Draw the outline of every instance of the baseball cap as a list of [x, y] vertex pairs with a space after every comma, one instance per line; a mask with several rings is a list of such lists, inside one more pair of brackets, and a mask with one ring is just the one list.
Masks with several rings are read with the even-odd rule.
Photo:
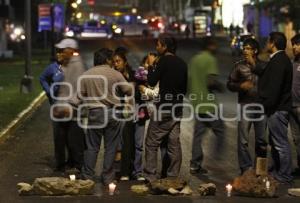
[[62, 40], [57, 44], [55, 46], [56, 48], [61, 49], [70, 48], [74, 49], [78, 49], [78, 44], [76, 40], [67, 38], [68, 39], [64, 39]]

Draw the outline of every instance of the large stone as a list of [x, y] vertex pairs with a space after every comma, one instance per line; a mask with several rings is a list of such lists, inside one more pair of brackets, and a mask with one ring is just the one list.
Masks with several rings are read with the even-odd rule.
[[143, 195], [148, 193], [149, 189], [146, 185], [132, 185], [131, 187], [131, 191], [138, 194]]
[[[238, 177], [234, 180], [233, 187], [233, 191], [237, 193], [239, 195], [253, 197], [275, 197], [275, 193], [278, 185], [277, 181], [271, 176], [269, 175], [261, 176], [257, 176], [254, 170], [247, 170], [242, 176]], [[269, 181], [269, 188], [267, 188], [267, 181]]]
[[95, 184], [93, 181], [89, 180], [78, 180], [72, 181], [66, 178], [58, 177], [47, 177], [43, 178], [36, 178], [31, 188], [29, 186], [31, 185], [22, 183], [17, 185], [20, 187], [19, 192], [20, 195], [32, 195], [51, 196], [72, 195], [88, 195], [93, 194], [93, 191]]
[[171, 192], [172, 191], [175, 190], [180, 191], [186, 186], [187, 182], [178, 178], [164, 178], [166, 179], [161, 179], [150, 182], [149, 185], [150, 192], [153, 194], [170, 194], [169, 189], [172, 188]]
[[288, 194], [292, 196], [295, 196], [300, 197], [300, 188], [291, 188], [289, 189], [288, 190]]
[[173, 188], [169, 188], [168, 191], [169, 194], [174, 195], [179, 195], [180, 193], [181, 192]]
[[33, 188], [30, 184], [26, 183], [18, 183], [17, 185], [18, 189], [18, 193], [24, 195], [31, 195], [33, 191]]
[[193, 193], [193, 191], [187, 184], [180, 192], [181, 195], [192, 195]]
[[216, 192], [217, 189], [215, 184], [211, 183], [206, 183], [208, 184], [201, 184], [198, 189], [198, 191], [201, 197], [202, 196], [214, 196]]

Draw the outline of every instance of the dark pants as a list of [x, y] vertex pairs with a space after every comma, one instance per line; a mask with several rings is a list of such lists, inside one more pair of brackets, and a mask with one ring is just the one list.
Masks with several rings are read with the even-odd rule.
[[[74, 167], [80, 170], [83, 164], [83, 155], [85, 147], [84, 134], [83, 129], [78, 126], [77, 121], [57, 122], [53, 121], [54, 139], [54, 147], [55, 151], [56, 167], [59, 169], [63, 169], [66, 164], [70, 167]], [[66, 151], [68, 152], [68, 157], [66, 161]]]
[[170, 158], [168, 156], [168, 150], [167, 152], [168, 144], [168, 137], [165, 137], [162, 142], [160, 146], [161, 155], [162, 165], [161, 174], [161, 178], [166, 178], [168, 176], [167, 173], [168, 169], [170, 165]]
[[267, 121], [269, 132], [269, 136], [271, 148], [271, 152], [274, 166], [272, 171], [274, 178], [281, 182], [288, 182], [292, 181], [291, 170], [292, 170], [292, 166], [291, 151], [288, 139], [287, 131], [288, 131], [289, 114], [285, 111], [277, 111], [269, 117]]
[[295, 146], [296, 146], [297, 160], [298, 167], [300, 168], [300, 107], [295, 107], [292, 110], [291, 114], [290, 112], [290, 120], [291, 132]]
[[219, 119], [211, 121], [203, 120], [201, 119], [207, 119], [210, 117], [206, 114], [199, 114], [199, 119], [195, 119], [194, 131], [192, 147], [192, 158], [189, 166], [195, 170], [202, 168], [203, 156], [202, 141], [205, 134], [207, 128], [211, 128], [214, 133], [217, 137], [217, 141], [214, 148], [214, 154], [222, 154], [221, 152], [223, 149], [225, 130], [223, 121]]
[[[238, 123], [238, 159], [240, 168], [242, 172], [243, 172], [253, 167], [253, 162], [250, 155], [248, 147], [249, 141], [249, 132], [251, 128], [252, 124], [253, 125], [255, 133], [255, 153], [256, 157], [264, 157], [264, 159], [267, 155], [266, 129], [266, 119], [264, 115], [259, 114], [249, 113], [244, 117], [243, 107], [241, 110], [241, 119]], [[261, 117], [262, 116], [263, 116], [263, 120], [259, 121], [252, 121], [248, 119], [256, 119]]]
[[124, 176], [131, 176], [134, 166], [133, 167], [135, 148], [134, 136], [135, 130], [135, 125], [132, 121], [128, 121], [126, 122], [125, 122], [121, 130], [122, 134], [121, 151], [121, 175]]
[[82, 170], [82, 174], [83, 178], [88, 179], [93, 179], [95, 173], [94, 170], [97, 161], [97, 157], [100, 149], [102, 136], [104, 139], [104, 157], [102, 173], [102, 181], [104, 184], [108, 184], [112, 182], [115, 177], [115, 173], [113, 165], [116, 152], [118, 147], [120, 143], [121, 131], [121, 122], [116, 120], [112, 118], [112, 110], [108, 109], [94, 109], [89, 111], [89, 119], [88, 124], [94, 126], [103, 124], [105, 115], [104, 111], [108, 111], [106, 115], [107, 115], [108, 122], [106, 126], [101, 128], [89, 129], [87, 131], [86, 142], [87, 148], [84, 154], [84, 165]]
[[179, 175], [182, 159], [182, 155], [180, 139], [180, 121], [175, 121], [170, 114], [166, 114], [168, 115], [163, 115], [161, 121], [155, 121], [151, 117], [148, 129], [145, 144], [145, 162], [144, 175], [147, 180], [152, 181], [157, 179], [157, 155], [158, 149], [163, 141], [163, 140], [167, 138], [167, 153], [170, 160], [170, 164], [167, 171], [167, 177], [176, 177]]

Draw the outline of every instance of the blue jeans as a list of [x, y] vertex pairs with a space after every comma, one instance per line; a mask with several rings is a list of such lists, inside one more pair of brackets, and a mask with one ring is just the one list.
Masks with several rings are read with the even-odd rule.
[[[93, 179], [95, 174], [94, 169], [97, 161], [97, 157], [100, 149], [102, 136], [104, 139], [104, 157], [102, 173], [102, 181], [104, 184], [108, 184], [112, 182], [115, 177], [115, 173], [113, 165], [116, 152], [120, 143], [121, 133], [121, 128], [122, 122], [115, 120], [112, 116], [112, 111], [108, 108], [107, 118], [108, 116], [108, 123], [105, 127], [101, 128], [93, 129], [94, 128], [88, 129], [86, 137], [86, 146], [87, 148], [84, 153], [84, 165], [82, 171], [83, 178], [88, 179]], [[104, 114], [105, 109], [94, 109], [89, 111], [89, 125], [102, 125], [104, 122], [105, 112]]]
[[287, 111], [276, 111], [275, 113], [268, 117], [267, 124], [268, 124], [270, 144], [271, 146], [271, 152], [273, 160], [273, 164], [274, 164], [272, 173], [273, 173], [274, 178], [281, 182], [292, 182], [291, 170], [292, 172], [292, 162], [290, 145], [289, 144], [287, 132], [288, 130], [289, 115]]
[[292, 110], [291, 114], [290, 112], [290, 120], [291, 132], [295, 146], [296, 146], [297, 158], [297, 162], [299, 169], [300, 167], [300, 107], [294, 107]]
[[[253, 125], [255, 133], [255, 153], [256, 157], [266, 157], [267, 155], [267, 150], [266, 133], [266, 118], [264, 115], [260, 114], [252, 113], [248, 112], [245, 116], [247, 117], [243, 117], [246, 112], [243, 112], [243, 107], [242, 105], [241, 112], [241, 119], [238, 123], [238, 160], [241, 171], [243, 172], [248, 169], [252, 167], [253, 167], [253, 162], [251, 158], [251, 156], [248, 149], [249, 137], [249, 132], [251, 128], [252, 124]], [[250, 119], [257, 119], [261, 117], [262, 116], [263, 116], [262, 120], [258, 121], [254, 121]], [[255, 107], [251, 106], [253, 107], [248, 107], [247, 110], [255, 110]]]
[[143, 147], [144, 139], [145, 125], [137, 123], [135, 123], [135, 131], [134, 135], [135, 141], [135, 150], [134, 167], [133, 176], [137, 176], [142, 174], [143, 170], [142, 160], [143, 156]]

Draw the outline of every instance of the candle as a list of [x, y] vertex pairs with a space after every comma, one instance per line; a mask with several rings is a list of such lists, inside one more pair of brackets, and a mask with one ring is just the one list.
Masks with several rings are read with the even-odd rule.
[[232, 186], [231, 184], [227, 184], [226, 187], [227, 192], [227, 196], [230, 197], [231, 196]]
[[69, 175], [71, 181], [75, 181], [76, 180], [76, 176], [74, 175]]
[[115, 190], [116, 186], [116, 184], [112, 183], [110, 183], [109, 186], [109, 195], [114, 195]]
[[269, 190], [270, 188], [270, 181], [266, 181], [266, 189]]

